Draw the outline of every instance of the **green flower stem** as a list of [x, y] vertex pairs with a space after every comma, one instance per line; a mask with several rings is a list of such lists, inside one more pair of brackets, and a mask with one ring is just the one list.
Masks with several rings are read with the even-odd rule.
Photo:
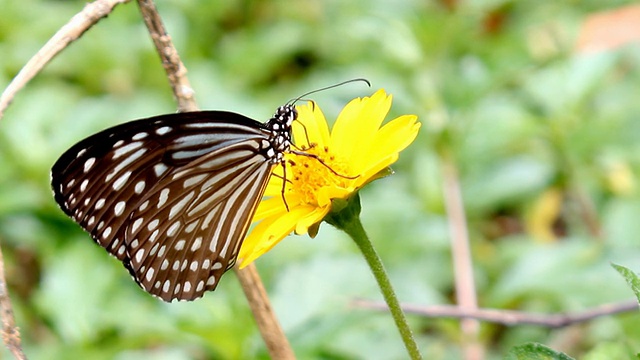
[[[386, 302], [388, 306], [411, 359], [415, 360], [423, 359], [407, 322], [403, 311], [393, 289], [380, 258], [375, 250], [364, 229], [359, 217], [360, 209], [360, 205], [359, 196], [356, 194], [353, 198], [348, 200], [348, 203], [334, 204], [334, 212], [328, 215], [325, 221], [346, 232], [355, 242], [363, 254], [377, 281]], [[339, 211], [335, 208], [341, 208]]]

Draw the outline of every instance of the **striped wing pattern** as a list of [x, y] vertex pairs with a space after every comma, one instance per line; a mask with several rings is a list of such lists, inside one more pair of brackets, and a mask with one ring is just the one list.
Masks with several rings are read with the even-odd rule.
[[278, 113], [266, 125], [235, 113], [212, 111], [172, 114], [134, 121], [116, 126], [84, 139], [64, 153], [52, 168], [52, 184], [55, 198], [63, 211], [83, 227], [97, 243], [121, 261], [144, 290], [166, 301], [195, 299], [214, 289], [223, 273], [233, 266], [255, 210], [263, 195], [273, 167], [280, 162], [290, 143], [290, 125], [297, 115], [291, 107], [280, 107], [288, 113]]

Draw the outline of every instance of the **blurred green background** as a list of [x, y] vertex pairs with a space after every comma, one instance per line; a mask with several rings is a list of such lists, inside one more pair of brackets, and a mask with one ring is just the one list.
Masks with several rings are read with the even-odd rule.
[[[589, 14], [634, 3], [630, 1], [508, 1], [504, 0], [450, 1], [204, 1], [158, 0], [158, 8], [187, 68], [200, 108], [232, 110], [265, 121], [278, 106], [304, 92], [356, 77], [367, 77], [374, 88], [354, 84], [312, 95], [329, 118], [334, 118], [347, 101], [383, 88], [395, 96], [391, 116], [416, 113], [423, 125], [417, 141], [400, 156], [393, 176], [374, 182], [361, 192], [364, 225], [382, 257], [401, 300], [422, 305], [452, 304], [455, 300], [451, 252], [443, 190], [442, 164], [454, 163], [458, 168], [470, 233], [479, 302], [482, 307], [541, 312], [579, 311], [604, 303], [632, 299], [632, 293], [610, 262], [640, 270], [640, 196], [636, 177], [640, 171], [640, 46], [635, 44], [596, 54], [576, 54], [579, 30]], [[27, 354], [33, 359], [262, 359], [269, 358], [234, 274], [227, 274], [216, 291], [195, 302], [165, 304], [141, 291], [124, 268], [57, 208], [49, 188], [49, 168], [60, 154], [77, 141], [97, 131], [128, 120], [175, 111], [175, 102], [135, 3], [120, 6], [54, 60], [27, 88], [20, 92], [0, 123], [0, 234], [9, 288]], [[324, 224], [317, 238], [290, 236], [256, 263], [291, 344], [300, 359], [401, 359], [407, 357], [390, 315], [351, 307], [353, 298], [382, 299], [357, 249], [345, 235]], [[534, 340], [582, 359], [630, 358], [640, 350], [640, 322], [635, 312], [553, 330], [540, 327], [482, 324], [480, 337], [490, 359], [499, 359], [513, 346]], [[86, 2], [73, 0], [0, 0], [0, 87], [4, 88], [19, 69]], [[427, 319], [412, 315], [410, 321], [426, 359], [460, 359], [462, 337], [457, 320]]]

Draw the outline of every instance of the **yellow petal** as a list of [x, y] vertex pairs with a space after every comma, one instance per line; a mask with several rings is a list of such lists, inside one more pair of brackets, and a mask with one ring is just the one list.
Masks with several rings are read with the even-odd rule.
[[373, 164], [369, 164], [368, 170], [363, 171], [360, 175], [356, 180], [356, 188], [359, 189], [365, 184], [369, 182], [371, 178], [377, 175], [381, 171], [397, 161], [399, 154], [395, 153], [379, 160]]
[[299, 235], [307, 233], [309, 228], [310, 227], [315, 224], [321, 222], [324, 217], [328, 214], [331, 209], [330, 206], [323, 208], [315, 208], [313, 212], [310, 213], [298, 221], [295, 229], [295, 233]]
[[306, 146], [307, 148], [311, 145], [308, 143], [313, 143], [320, 147], [329, 144], [330, 136], [326, 119], [320, 108], [314, 103], [311, 102], [306, 105], [297, 107], [298, 113], [298, 121], [293, 123], [292, 131], [296, 146], [301, 147]]
[[283, 212], [286, 212], [286, 208], [284, 206], [281, 198], [275, 196], [270, 198], [262, 200], [259, 204], [255, 214], [254, 214], [252, 222], [256, 222]]
[[406, 115], [397, 118], [382, 127], [375, 136], [374, 145], [365, 156], [361, 163], [367, 166], [360, 169], [361, 173], [375, 173], [390, 165], [397, 160], [397, 154], [404, 149], [415, 140], [421, 124], [417, 122], [417, 117], [414, 115]]
[[371, 97], [359, 98], [351, 101], [342, 111], [339, 115], [333, 127], [330, 145], [334, 152], [347, 159], [352, 163], [356, 163], [360, 161], [359, 157], [370, 148], [374, 136], [387, 114], [391, 106], [392, 98], [381, 89], [375, 93]]
[[257, 225], [245, 239], [242, 245], [238, 257], [238, 262], [241, 269], [269, 250], [294, 230], [298, 221], [314, 211], [315, 207], [309, 206], [301, 206], [293, 208], [288, 212], [270, 217], [263, 220]]

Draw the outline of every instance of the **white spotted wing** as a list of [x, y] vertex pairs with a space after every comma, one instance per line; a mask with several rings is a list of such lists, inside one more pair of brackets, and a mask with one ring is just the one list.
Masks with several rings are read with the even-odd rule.
[[[194, 299], [215, 288], [222, 274], [233, 266], [252, 217], [262, 196], [274, 165], [280, 161], [282, 152], [289, 149], [290, 124], [296, 113], [287, 106], [289, 113], [277, 115], [266, 125], [234, 113], [212, 111], [172, 114], [134, 121], [116, 126], [84, 139], [64, 153], [52, 168], [52, 182], [55, 198], [62, 210], [90, 233], [94, 240], [122, 262], [143, 289], [165, 301]], [[284, 120], [284, 124], [270, 128], [266, 126]]]

